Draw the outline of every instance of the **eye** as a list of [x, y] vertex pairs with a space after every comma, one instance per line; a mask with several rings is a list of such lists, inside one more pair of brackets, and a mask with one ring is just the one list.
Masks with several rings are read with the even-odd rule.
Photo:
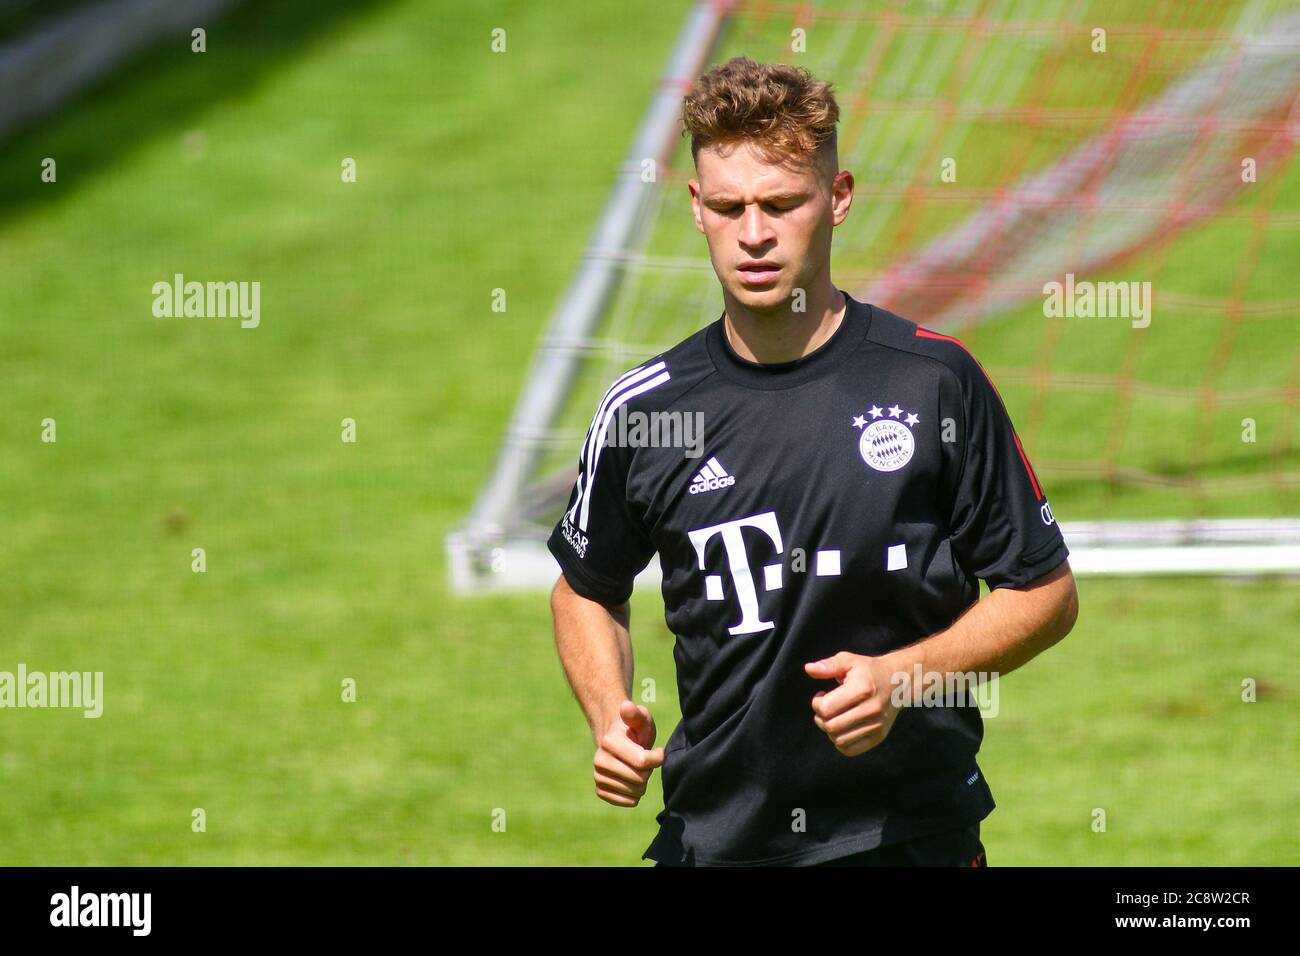
[[[798, 208], [802, 203], [801, 199], [793, 201], [786, 201], [779, 203], [769, 202], [761, 204], [769, 211], [775, 213], [783, 213]], [[743, 204], [732, 204], [723, 206], [717, 205], [709, 206], [712, 210], [721, 215], [731, 216], [743, 211]]]

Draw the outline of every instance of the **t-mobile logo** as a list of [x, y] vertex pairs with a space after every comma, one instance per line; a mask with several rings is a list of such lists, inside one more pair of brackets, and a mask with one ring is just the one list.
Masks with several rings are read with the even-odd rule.
[[[730, 634], [751, 634], [776, 627], [773, 623], [761, 619], [754, 579], [742, 532], [743, 527], [755, 528], [767, 536], [779, 556], [783, 551], [782, 537], [774, 511], [746, 517], [687, 532], [696, 552], [699, 568], [706, 571], [705, 554], [707, 542], [715, 535], [721, 536], [742, 614], [740, 622], [728, 629]], [[815, 577], [838, 577], [841, 573], [841, 552], [837, 549], [820, 549], [815, 552]], [[782, 589], [782, 563], [778, 562], [762, 566], [764, 591]], [[719, 574], [705, 574], [705, 596], [707, 600], [720, 601], [724, 599], [723, 576]], [[802, 557], [801, 549], [795, 548], [794, 555]]]
[[[715, 535], [721, 535], [742, 613], [741, 622], [728, 628], [732, 635], [754, 633], [775, 627], [773, 623], [761, 619], [755, 584], [741, 530], [747, 527], [754, 528], [764, 533], [770, 540], [778, 556], [784, 550], [775, 512], [769, 511], [761, 514], [741, 518], [688, 532], [696, 552], [700, 570], [706, 570], [705, 553], [707, 542]], [[705, 574], [706, 599], [719, 600], [723, 599], [722, 576], [717, 574]], [[764, 590], [781, 588], [781, 563], [764, 565]]]

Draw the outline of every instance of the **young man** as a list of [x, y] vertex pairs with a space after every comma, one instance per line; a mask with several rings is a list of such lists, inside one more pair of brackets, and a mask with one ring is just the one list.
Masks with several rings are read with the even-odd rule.
[[[726, 307], [720, 319], [617, 379], [600, 401], [580, 455], [578, 481], [548, 544], [563, 571], [551, 595], [557, 646], [567, 677], [593, 731], [595, 793], [614, 806], [636, 806], [654, 767], [663, 765], [665, 802], [658, 835], [644, 855], [663, 864], [891, 864], [985, 865], [977, 827], [995, 805], [975, 758], [984, 732], [978, 707], [951, 682], [1012, 671], [1063, 637], [1076, 621], [1077, 598], [1064, 541], [998, 394], [975, 358], [956, 341], [837, 290], [829, 271], [832, 230], [848, 216], [855, 180], [838, 167], [835, 130], [839, 110], [829, 86], [800, 69], [737, 58], [703, 76], [683, 102], [698, 178], [689, 183], [697, 228], [704, 234]], [[628, 602], [635, 577], [659, 553], [667, 623], [674, 636], [682, 719], [665, 747], [655, 747], [656, 727], [647, 707], [634, 703]], [[702, 414], [705, 448], [699, 458], [673, 448], [611, 444], [617, 416], [630, 412]], [[977, 577], [992, 589], [981, 601]]]

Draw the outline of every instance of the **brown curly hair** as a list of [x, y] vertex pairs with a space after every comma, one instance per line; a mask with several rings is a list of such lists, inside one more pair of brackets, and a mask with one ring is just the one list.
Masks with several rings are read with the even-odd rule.
[[683, 135], [690, 134], [692, 159], [697, 160], [699, 150], [709, 146], [727, 146], [744, 142], [752, 144], [767, 163], [775, 165], [800, 165], [819, 159], [821, 168], [833, 179], [838, 164], [836, 127], [840, 112], [830, 83], [818, 80], [806, 69], [785, 64], [762, 64], [745, 57], [736, 57], [702, 75], [682, 102]]

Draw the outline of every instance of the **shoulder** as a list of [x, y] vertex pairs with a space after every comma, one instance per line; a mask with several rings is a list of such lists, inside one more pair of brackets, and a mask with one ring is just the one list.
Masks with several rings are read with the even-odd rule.
[[708, 329], [707, 325], [670, 348], [622, 371], [609, 382], [596, 410], [596, 419], [612, 415], [620, 408], [630, 411], [649, 411], [666, 409], [714, 371], [706, 350], [704, 339]]
[[923, 327], [912, 321], [873, 305], [871, 326], [867, 338], [876, 344], [893, 350], [900, 355], [913, 357], [918, 364], [925, 364], [951, 377], [965, 391], [988, 379], [983, 367], [968, 347], [958, 338]]

